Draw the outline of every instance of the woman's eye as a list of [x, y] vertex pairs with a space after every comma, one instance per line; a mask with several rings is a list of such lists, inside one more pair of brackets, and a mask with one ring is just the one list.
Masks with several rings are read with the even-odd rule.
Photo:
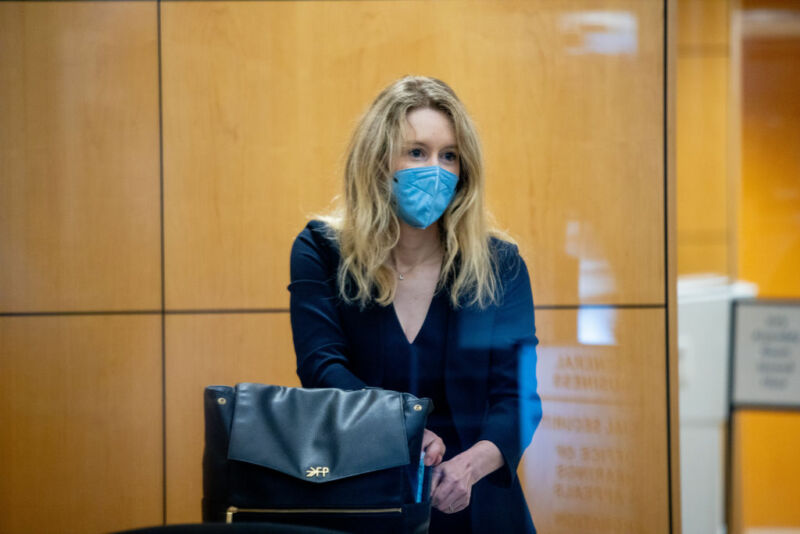
[[423, 153], [421, 149], [417, 148], [409, 150], [409, 155], [414, 158], [418, 158], [423, 156]]
[[457, 161], [458, 155], [454, 152], [446, 152], [443, 156], [444, 160], [448, 162], [453, 162]]

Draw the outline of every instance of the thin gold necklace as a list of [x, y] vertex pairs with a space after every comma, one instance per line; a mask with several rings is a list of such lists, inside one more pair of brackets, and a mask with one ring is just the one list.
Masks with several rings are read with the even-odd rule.
[[440, 251], [437, 249], [430, 255], [414, 265], [404, 273], [401, 273], [397, 267], [396, 257], [393, 250], [391, 254], [393, 264], [392, 268], [396, 273], [399, 280], [403, 281], [407, 275], [408, 275], [417, 267], [425, 263], [432, 258], [437, 255]]

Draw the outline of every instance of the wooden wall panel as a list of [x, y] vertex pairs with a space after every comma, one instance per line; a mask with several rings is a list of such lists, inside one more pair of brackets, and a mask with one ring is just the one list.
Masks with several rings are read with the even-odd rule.
[[541, 310], [536, 313], [540, 342], [538, 372], [544, 417], [519, 471], [538, 530], [548, 534], [573, 534], [577, 532], [610, 533], [639, 533], [668, 532], [668, 446], [663, 432], [667, 424], [667, 394], [664, 379], [664, 310], [630, 309], [583, 309], [579, 310]]
[[[487, 157], [489, 199], [502, 224], [518, 237], [532, 267], [537, 304], [663, 302], [663, 90], [662, 83], [663, 5], [632, 0], [607, 2], [439, 2], [427, 5], [421, 18], [419, 2], [169, 2], [162, 4], [163, 33], [167, 304], [174, 308], [283, 307], [287, 306], [288, 249], [311, 212], [323, 210], [339, 188], [342, 155], [355, 120], [383, 85], [407, 73], [433, 74], [453, 84], [473, 114], [483, 135]], [[469, 32], [443, 31], [447, 27], [470, 28]], [[593, 43], [612, 42], [611, 49]]]
[[678, 58], [678, 71], [677, 76], [679, 100], [678, 104], [679, 116], [677, 141], [678, 157], [677, 161], [682, 203], [677, 204], [679, 229], [683, 242], [692, 243], [704, 237], [726, 240], [728, 210], [727, 155], [727, 124], [728, 58], [724, 56], [688, 56]]
[[726, 235], [718, 233], [697, 234], [689, 243], [684, 243], [680, 237], [677, 247], [678, 251], [678, 272], [682, 275], [709, 273], [715, 273], [722, 274], [730, 272], [730, 251]]
[[[492, 25], [490, 42], [496, 43], [496, 56], [487, 59], [495, 68], [481, 64], [490, 74], [488, 81], [478, 74], [478, 91], [470, 101], [483, 131], [488, 160], [490, 204], [503, 226], [517, 236], [532, 272], [535, 302], [539, 305], [590, 303], [664, 303], [663, 190], [663, 4], [633, 1], [629, 2], [546, 2], [534, 7], [528, 2], [527, 19]], [[476, 20], [491, 19], [489, 14], [477, 13]], [[594, 43], [606, 41], [608, 49]], [[485, 95], [497, 95], [497, 100], [487, 99]], [[476, 48], [469, 52], [481, 56]]]
[[70, 533], [100, 533], [160, 523], [162, 515], [162, 441], [161, 326], [159, 316], [113, 316], [43, 317], [0, 317], [0, 376], [4, 377], [0, 394], [0, 418], [3, 422], [0, 444], [0, 532], [20, 534], [49, 532]]
[[756, 15], [743, 21], [742, 64], [742, 184], [740, 202], [739, 266], [741, 278], [758, 283], [760, 296], [780, 298], [800, 297], [800, 182], [800, 161], [797, 156], [800, 151], [800, 100], [797, 96], [800, 92], [800, 4], [795, 3], [793, 11], [775, 12], [769, 17], [768, 3], [748, 2], [746, 7], [753, 12], [763, 8], [761, 22]]
[[151, 309], [160, 307], [160, 266], [157, 15], [154, 2], [1, 2], [0, 11], [0, 225], [0, 312], [71, 310]]
[[727, 54], [727, 46], [729, 34], [729, 0], [677, 0], [677, 45], [680, 51], [691, 53], [700, 49], [711, 52]]
[[207, 385], [234, 385], [239, 382], [255, 382], [294, 386], [300, 386], [295, 370], [295, 360], [288, 313], [270, 314], [196, 315], [175, 315], [167, 317], [166, 330], [167, 354], [166, 364], [167, 518], [169, 523], [199, 522], [201, 518], [202, 476], [202, 456], [204, 439], [203, 392]]
[[711, 273], [734, 276], [735, 266], [731, 265], [730, 242], [733, 238], [732, 209], [730, 200], [733, 195], [729, 166], [730, 156], [730, 111], [729, 97], [730, 77], [728, 35], [729, 21], [729, 2], [716, 0], [679, 0], [678, 5], [676, 96], [677, 123], [676, 128], [678, 271], [680, 275]]
[[774, 412], [750, 410], [739, 410], [734, 415], [734, 437], [733, 446], [735, 462], [733, 468], [734, 514], [734, 524], [731, 529], [732, 534], [744, 534], [760, 528], [776, 531], [796, 532], [800, 526], [800, 510], [796, 505], [800, 496], [797, 481], [800, 477], [800, 464], [797, 460], [797, 447], [800, 442], [800, 415], [796, 412]]

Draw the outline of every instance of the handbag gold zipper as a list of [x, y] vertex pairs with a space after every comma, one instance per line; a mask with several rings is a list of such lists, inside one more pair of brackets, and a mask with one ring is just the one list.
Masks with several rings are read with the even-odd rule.
[[233, 514], [240, 513], [262, 513], [285, 514], [307, 513], [316, 514], [322, 514], [326, 513], [331, 514], [340, 514], [357, 513], [361, 514], [396, 513], [402, 513], [402, 508], [398, 507], [394, 508], [332, 508], [318, 508], [262, 509], [255, 509], [239, 508], [231, 505], [227, 510], [226, 515], [226, 523], [233, 523]]

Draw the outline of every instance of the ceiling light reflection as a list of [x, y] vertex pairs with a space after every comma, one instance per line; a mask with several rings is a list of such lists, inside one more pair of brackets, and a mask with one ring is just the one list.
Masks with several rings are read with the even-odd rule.
[[561, 15], [560, 20], [560, 28], [567, 40], [566, 53], [574, 55], [592, 54], [615, 55], [635, 55], [638, 50], [638, 21], [633, 13], [622, 11], [582, 11]]

